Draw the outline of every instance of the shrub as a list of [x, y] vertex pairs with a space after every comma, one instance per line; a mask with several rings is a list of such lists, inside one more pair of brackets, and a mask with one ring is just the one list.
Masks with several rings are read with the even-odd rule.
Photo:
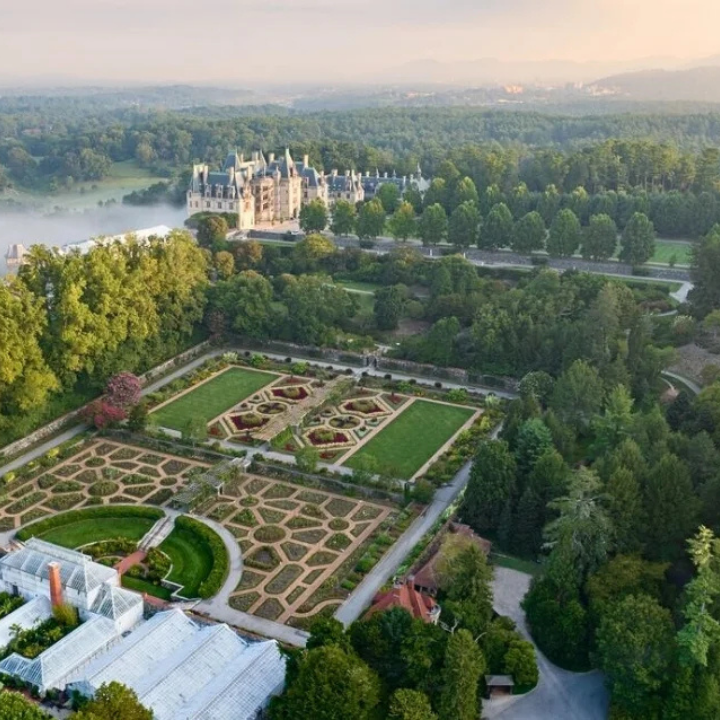
[[139, 402], [141, 394], [141, 384], [139, 379], [133, 374], [129, 372], [121, 372], [110, 379], [107, 384], [105, 391], [106, 400], [108, 404], [117, 408], [124, 409], [135, 405]]
[[83, 419], [89, 424], [100, 430], [118, 424], [126, 418], [126, 414], [123, 409], [116, 407], [101, 399], [98, 399], [86, 406], [82, 413]]

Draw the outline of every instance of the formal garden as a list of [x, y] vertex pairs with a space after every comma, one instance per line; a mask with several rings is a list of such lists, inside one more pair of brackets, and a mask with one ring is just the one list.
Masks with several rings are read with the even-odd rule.
[[233, 608], [268, 619], [302, 626], [318, 612], [332, 613], [417, 514], [412, 507], [402, 510], [395, 504], [380, 500], [367, 500], [340, 494], [316, 487], [304, 487], [284, 480], [239, 473], [225, 485], [221, 496], [209, 499], [197, 511], [222, 524], [237, 538], [242, 551], [244, 568], [241, 580], [230, 599]]

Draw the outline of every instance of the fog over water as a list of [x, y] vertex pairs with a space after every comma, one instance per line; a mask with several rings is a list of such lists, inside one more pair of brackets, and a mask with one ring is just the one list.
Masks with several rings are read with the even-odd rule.
[[113, 235], [160, 225], [166, 225], [172, 227], [182, 227], [186, 214], [184, 209], [165, 205], [149, 207], [134, 207], [123, 205], [115, 205], [82, 212], [69, 212], [48, 214], [37, 211], [21, 211], [0, 209], [0, 276], [6, 273], [5, 254], [12, 244], [21, 243], [27, 248], [34, 244], [42, 244], [50, 246], [61, 246], [68, 243], [77, 242], [104, 235]]

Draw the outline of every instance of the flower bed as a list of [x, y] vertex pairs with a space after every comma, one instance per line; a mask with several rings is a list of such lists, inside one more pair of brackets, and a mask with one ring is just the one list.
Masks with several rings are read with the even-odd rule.
[[346, 402], [341, 408], [346, 411], [359, 413], [365, 415], [372, 415], [386, 413], [387, 411], [371, 398], [359, 398]]
[[269, 418], [265, 418], [255, 413], [250, 412], [239, 415], [233, 415], [229, 417], [234, 427], [239, 431], [251, 431], [256, 430], [267, 424]]
[[332, 446], [349, 444], [351, 441], [348, 435], [340, 431], [323, 428], [319, 428], [311, 431], [307, 436], [308, 440], [315, 446]]
[[257, 411], [265, 415], [274, 415], [279, 414], [283, 412], [288, 409], [288, 406], [283, 403], [279, 402], [265, 402], [257, 406]]
[[293, 401], [298, 401], [307, 398], [309, 394], [304, 386], [298, 386], [296, 387], [286, 387], [272, 388], [271, 393], [274, 397], [278, 397]]
[[334, 428], [341, 429], [352, 429], [359, 426], [361, 422], [359, 419], [351, 416], [340, 416], [338, 417], [334, 417], [329, 420], [329, 425]]

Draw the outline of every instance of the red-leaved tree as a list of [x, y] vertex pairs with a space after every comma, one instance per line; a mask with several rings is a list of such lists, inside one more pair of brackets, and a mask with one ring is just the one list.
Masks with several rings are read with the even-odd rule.
[[111, 404], [103, 399], [98, 399], [87, 405], [83, 411], [83, 417], [87, 423], [101, 430], [107, 427], [125, 420], [127, 416], [126, 412], [121, 408]]
[[107, 384], [105, 392], [105, 402], [112, 406], [125, 410], [135, 405], [139, 402], [141, 395], [141, 383], [137, 376], [129, 372], [121, 372], [110, 379]]

